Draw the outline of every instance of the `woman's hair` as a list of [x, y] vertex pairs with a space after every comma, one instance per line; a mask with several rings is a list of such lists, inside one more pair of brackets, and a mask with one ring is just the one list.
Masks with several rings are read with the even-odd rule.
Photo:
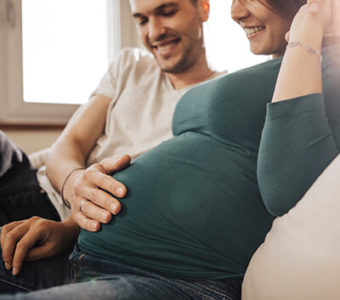
[[275, 12], [285, 18], [292, 20], [295, 15], [301, 6], [305, 4], [308, 0], [259, 0], [262, 2], [266, 2], [266, 4], [272, 8]]

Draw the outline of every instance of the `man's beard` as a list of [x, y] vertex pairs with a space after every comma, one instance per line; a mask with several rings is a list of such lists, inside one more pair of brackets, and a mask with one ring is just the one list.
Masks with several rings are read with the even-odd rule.
[[[198, 48], [202, 48], [203, 46], [203, 41], [193, 41], [189, 43], [188, 43], [187, 47], [183, 50], [181, 57], [178, 62], [170, 66], [162, 66], [162, 62], [157, 59], [157, 56], [156, 58], [157, 62], [162, 70], [163, 71], [167, 73], [176, 74], [180, 73], [192, 67], [198, 60], [204, 51], [203, 50], [199, 51]], [[196, 54], [198, 50], [200, 53]]]

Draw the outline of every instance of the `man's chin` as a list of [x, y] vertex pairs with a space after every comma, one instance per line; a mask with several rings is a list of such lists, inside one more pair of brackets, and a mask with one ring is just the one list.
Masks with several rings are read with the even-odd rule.
[[174, 67], [166, 67], [162, 68], [161, 66], [161, 70], [166, 73], [173, 74], [177, 74], [183, 72], [184, 68], [181, 66], [176, 66]]
[[184, 63], [180, 60], [169, 62], [171, 61], [163, 62], [161, 60], [157, 60], [159, 66], [163, 72], [175, 74], [182, 72], [185, 68], [185, 63]]

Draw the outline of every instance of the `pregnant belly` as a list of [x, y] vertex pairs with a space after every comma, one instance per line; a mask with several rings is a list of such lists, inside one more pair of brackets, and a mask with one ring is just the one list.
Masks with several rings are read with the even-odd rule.
[[[98, 233], [81, 232], [79, 241], [80, 247], [93, 254], [130, 263], [160, 272], [165, 271], [169, 274], [174, 269], [188, 265], [190, 269], [198, 274], [198, 270], [208, 270], [213, 264], [215, 270], [229, 268], [228, 272], [237, 273], [246, 266], [250, 254], [259, 244], [259, 234], [249, 234], [250, 230], [243, 225], [245, 221], [257, 222], [258, 214], [253, 215], [254, 209], [261, 211], [263, 217], [264, 211], [257, 188], [255, 166], [256, 158], [241, 149], [220, 144], [207, 136], [190, 133], [186, 133], [163, 143], [138, 159], [127, 169], [115, 174], [116, 179], [126, 184], [129, 191], [127, 197], [121, 200], [123, 211], [117, 216]], [[247, 241], [247, 247], [239, 242], [240, 236]], [[266, 228], [269, 224], [267, 217], [260, 222], [265, 222]], [[244, 262], [230, 257], [241, 257]], [[263, 237], [263, 227], [259, 233]], [[220, 265], [216, 265], [216, 261], [220, 261]]]

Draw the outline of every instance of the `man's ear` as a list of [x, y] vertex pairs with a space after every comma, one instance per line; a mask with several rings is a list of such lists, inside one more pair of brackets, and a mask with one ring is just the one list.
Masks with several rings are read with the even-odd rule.
[[199, 0], [198, 3], [203, 23], [204, 22], [208, 20], [210, 11], [210, 0]]

